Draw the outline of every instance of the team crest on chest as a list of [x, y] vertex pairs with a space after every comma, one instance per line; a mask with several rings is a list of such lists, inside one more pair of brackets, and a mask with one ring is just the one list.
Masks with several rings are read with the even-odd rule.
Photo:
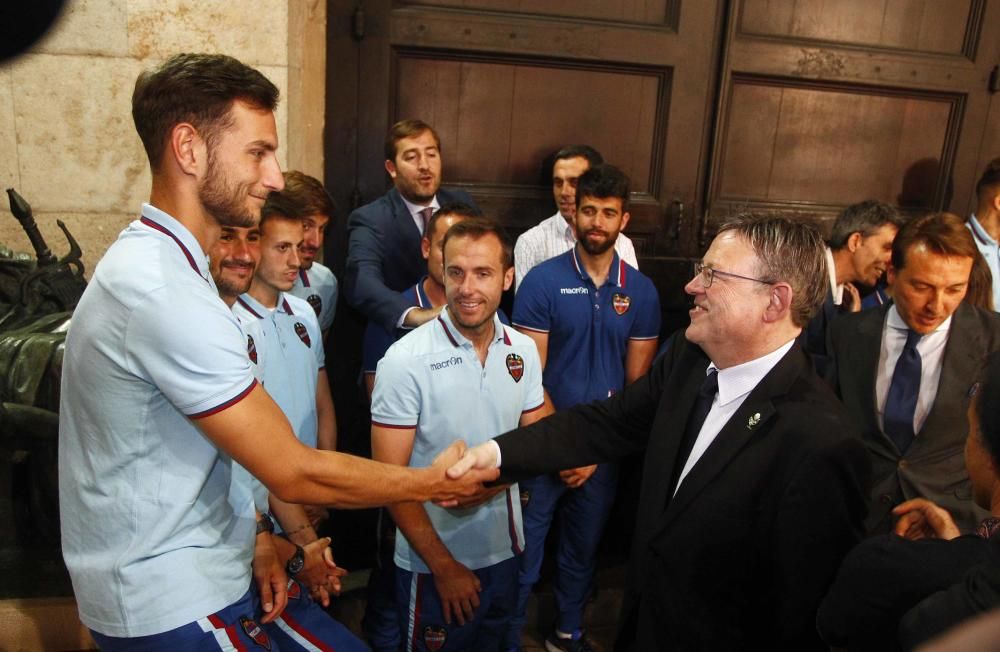
[[294, 330], [296, 334], [300, 339], [307, 347], [311, 347], [311, 339], [305, 326], [300, 322], [296, 322], [294, 325]]
[[618, 315], [623, 315], [629, 310], [631, 301], [629, 296], [618, 293], [614, 293], [612, 299], [612, 304], [613, 308]]
[[252, 619], [244, 616], [240, 618], [239, 622], [246, 635], [259, 645], [267, 650], [271, 649], [270, 641], [266, 632]]
[[322, 301], [321, 297], [317, 294], [312, 294], [305, 300], [310, 304], [314, 310], [318, 318], [321, 314], [322, 308]]
[[249, 358], [254, 364], [258, 364], [258, 356], [254, 340], [251, 335], [247, 335], [247, 349]]
[[447, 632], [445, 628], [438, 626], [429, 626], [424, 627], [423, 636], [425, 644], [429, 650], [435, 652], [443, 647], [447, 638]]
[[523, 376], [524, 368], [524, 362], [522, 357], [514, 353], [509, 353], [506, 358], [506, 366], [511, 377], [517, 382], [519, 382]]

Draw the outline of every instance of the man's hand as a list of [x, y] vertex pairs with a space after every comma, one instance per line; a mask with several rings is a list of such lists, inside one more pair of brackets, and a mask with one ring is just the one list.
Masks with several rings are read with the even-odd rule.
[[454, 508], [459, 509], [465, 509], [475, 507], [487, 502], [500, 493], [504, 491], [512, 485], [507, 484], [499, 485], [484, 487], [477, 493], [471, 496], [458, 499], [455, 504]]
[[471, 620], [480, 603], [478, 594], [481, 590], [481, 585], [478, 577], [462, 564], [452, 559], [444, 568], [432, 573], [433, 578], [442, 603], [443, 615], [446, 623], [451, 624], [453, 615], [459, 625], [464, 625], [467, 620]]
[[899, 517], [894, 530], [896, 534], [910, 540], [915, 540], [923, 538], [935, 538], [948, 540], [956, 538], [961, 534], [950, 514], [944, 509], [932, 502], [921, 497], [904, 502], [893, 509], [893, 514]]
[[435, 491], [433, 501], [441, 507], [449, 508], [456, 507], [460, 500], [473, 498], [480, 495], [483, 490], [483, 483], [495, 480], [499, 477], [499, 470], [495, 468], [495, 463], [488, 468], [484, 467], [472, 468], [472, 463], [459, 473], [452, 473], [454, 469], [462, 464], [463, 454], [468, 455], [469, 451], [463, 441], [457, 440], [436, 457], [430, 469], [435, 472], [440, 473], [441, 481]]
[[264, 615], [261, 619], [261, 623], [267, 623], [276, 619], [287, 605], [287, 587], [288, 579], [283, 566], [279, 560], [272, 541], [271, 534], [265, 532], [256, 536], [254, 555], [252, 566], [255, 581], [258, 587]]
[[559, 475], [564, 484], [571, 489], [576, 489], [583, 485], [593, 474], [597, 470], [597, 465], [581, 467], [560, 471]]
[[[463, 442], [455, 442], [461, 443], [464, 453], [447, 471], [448, 478], [457, 479], [461, 478], [472, 470], [487, 470], [496, 469], [497, 465], [496, 450], [494, 443], [487, 442], [466, 450]], [[450, 451], [450, 446], [438, 459]]]
[[342, 589], [341, 578], [347, 574], [346, 570], [338, 567], [334, 561], [330, 546], [331, 540], [328, 536], [310, 543], [303, 547], [305, 554], [305, 564], [302, 571], [295, 577], [309, 589], [311, 596], [325, 607], [329, 606], [331, 596], [339, 595]]
[[407, 312], [403, 322], [403, 327], [411, 329], [419, 326], [437, 317], [440, 313], [444, 305], [436, 307], [428, 308], [413, 308]]
[[846, 305], [849, 312], [860, 312], [861, 308], [861, 299], [859, 291], [852, 283], [844, 283], [844, 292], [842, 298], [842, 303]]

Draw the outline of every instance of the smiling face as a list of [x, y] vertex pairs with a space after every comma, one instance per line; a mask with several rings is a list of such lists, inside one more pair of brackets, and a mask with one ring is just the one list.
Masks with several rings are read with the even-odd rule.
[[576, 215], [576, 190], [579, 177], [589, 169], [589, 163], [585, 157], [573, 157], [565, 159], [560, 159], [555, 162], [553, 168], [553, 195], [560, 214], [569, 222]]
[[210, 271], [223, 300], [230, 306], [242, 294], [249, 290], [260, 255], [260, 231], [258, 227], [247, 228], [223, 226], [219, 238], [209, 251]]
[[931, 333], [954, 313], [966, 295], [973, 259], [966, 256], [948, 256], [932, 252], [922, 242], [911, 245], [905, 256], [905, 267], [899, 270], [889, 267], [888, 278], [897, 311], [910, 329], [922, 334]]
[[849, 240], [848, 246], [851, 250], [851, 265], [853, 272], [853, 279], [869, 286], [874, 286], [878, 280], [888, 267], [891, 258], [892, 244], [898, 230], [894, 224], [884, 224], [870, 235], [866, 237], [858, 233]]
[[396, 154], [394, 160], [385, 162], [386, 169], [392, 178], [395, 186], [401, 195], [411, 202], [423, 205], [431, 201], [439, 188], [441, 180], [441, 161], [439, 144], [432, 132], [428, 130], [413, 137], [401, 138], [396, 144]]
[[325, 230], [330, 220], [329, 216], [319, 213], [303, 217], [303, 225], [304, 229], [303, 242], [300, 251], [300, 261], [302, 269], [309, 270], [312, 265], [319, 250], [322, 248], [325, 235]]
[[629, 213], [622, 211], [622, 200], [617, 197], [601, 198], [585, 196], [580, 199], [580, 204], [575, 217], [575, 231], [577, 239], [584, 251], [593, 256], [597, 256], [606, 252], [614, 246], [620, 232], [627, 224], [629, 220]]
[[[290, 291], [294, 284], [300, 267], [299, 248], [303, 240], [303, 226], [301, 220], [270, 217], [263, 223], [261, 230], [261, 256], [255, 279], [255, 289], [259, 284], [265, 292], [276, 301], [277, 293]], [[261, 301], [267, 305], [270, 301]]]
[[477, 238], [467, 236], [449, 237], [444, 248], [444, 280], [448, 310], [457, 329], [470, 340], [489, 329], [503, 292], [510, 287], [513, 280], [513, 267], [503, 269], [503, 246], [499, 238], [492, 232]]
[[[757, 340], [764, 324], [764, 313], [768, 306], [771, 285], [720, 274], [715, 275], [710, 287], [704, 287], [703, 275], [697, 274], [685, 287], [685, 291], [693, 296], [694, 306], [690, 311], [691, 322], [686, 331], [687, 339], [701, 347], [714, 363], [722, 369], [757, 357], [752, 343]], [[760, 278], [759, 260], [749, 243], [734, 231], [724, 231], [715, 238], [703, 259], [704, 264], [716, 270], [753, 278]]]
[[272, 111], [255, 109], [237, 100], [230, 110], [231, 126], [218, 134], [207, 146], [207, 170], [198, 187], [199, 199], [205, 210], [224, 226], [251, 227], [259, 222], [261, 210], [269, 193], [283, 189], [284, 182], [275, 153], [278, 144], [274, 117]]

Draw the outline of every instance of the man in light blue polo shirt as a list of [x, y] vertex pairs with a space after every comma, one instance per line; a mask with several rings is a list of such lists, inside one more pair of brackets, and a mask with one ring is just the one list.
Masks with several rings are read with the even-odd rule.
[[[513, 325], [536, 342], [544, 371], [544, 387], [556, 410], [609, 398], [647, 372], [655, 354], [660, 326], [660, 304], [653, 282], [619, 257], [613, 245], [628, 222], [629, 179], [616, 167], [601, 164], [580, 175], [576, 192], [575, 232], [577, 243], [571, 250], [536, 266], [524, 277], [515, 299]], [[521, 560], [518, 614], [508, 629], [506, 648], [517, 649], [526, 616], [527, 599], [539, 576], [547, 533], [558, 507], [559, 524], [555, 584], [557, 616], [555, 631], [546, 639], [546, 648], [553, 651], [584, 652], [592, 649], [582, 631], [584, 607], [593, 576], [597, 546], [614, 501], [618, 478], [618, 464], [608, 463], [532, 478], [520, 483], [527, 546]]]
[[[513, 274], [511, 245], [495, 223], [479, 218], [463, 220], [448, 230], [443, 247], [447, 305], [438, 318], [419, 327], [391, 347], [378, 366], [372, 405], [372, 446], [375, 459], [399, 464], [422, 465], [438, 454], [455, 432], [472, 433], [483, 440], [515, 424], [533, 423], [549, 412], [544, 406], [540, 364], [533, 341], [502, 325], [496, 314], [502, 292], [511, 286]], [[481, 502], [450, 511], [428, 504], [413, 503], [389, 507], [399, 529], [396, 540], [397, 594], [405, 650], [499, 650], [506, 625], [516, 603], [517, 556], [524, 547], [517, 487], [498, 487], [484, 493]]]
[[994, 310], [1000, 311], [1000, 157], [991, 161], [976, 185], [977, 199], [977, 208], [975, 213], [970, 216], [966, 224], [972, 233], [977, 247], [988, 265], [993, 279], [993, 298]]
[[[61, 392], [59, 458], [62, 547], [82, 620], [103, 649], [178, 650], [214, 644], [237, 646], [266, 643], [277, 649], [284, 630], [267, 626], [286, 604], [287, 577], [272, 555], [258, 556], [251, 576], [256, 531], [252, 497], [232, 497], [231, 464], [236, 459], [286, 501], [359, 506], [410, 500], [453, 501], [481, 490], [479, 482], [461, 486], [446, 478], [447, 458], [457, 458], [462, 446], [454, 446], [433, 469], [409, 470], [308, 448], [297, 441], [281, 411], [254, 380], [240, 324], [218, 296], [205, 255], [224, 225], [254, 226], [267, 194], [282, 187], [274, 115], [279, 91], [263, 75], [228, 56], [181, 54], [138, 76], [133, 97], [133, 118], [149, 158], [153, 180], [150, 201], [102, 258], [79, 304], [66, 343]], [[266, 546], [266, 536], [258, 532], [257, 547]]]

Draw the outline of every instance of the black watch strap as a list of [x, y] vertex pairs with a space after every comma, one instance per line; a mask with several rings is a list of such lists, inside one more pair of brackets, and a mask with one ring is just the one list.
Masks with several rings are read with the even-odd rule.
[[256, 535], [266, 532], [269, 533], [274, 533], [274, 524], [269, 514], [267, 513], [262, 513], [256, 524]]
[[296, 549], [295, 552], [286, 564], [286, 571], [289, 576], [294, 576], [302, 570], [305, 562], [304, 555], [304, 550], [302, 546], [295, 544]]

